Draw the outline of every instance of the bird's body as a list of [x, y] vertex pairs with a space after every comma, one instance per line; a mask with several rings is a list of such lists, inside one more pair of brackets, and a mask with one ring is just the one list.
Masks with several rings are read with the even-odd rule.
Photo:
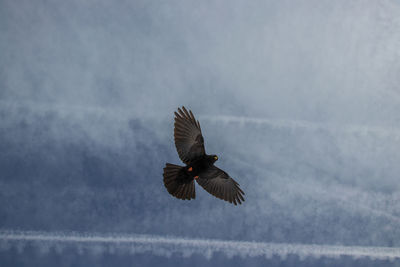
[[205, 153], [204, 142], [199, 122], [194, 118], [194, 114], [183, 107], [178, 109], [178, 113], [175, 111], [175, 121], [174, 136], [176, 148], [179, 156], [186, 165], [185, 167], [167, 163], [164, 169], [164, 184], [170, 194], [178, 198], [191, 200], [195, 198], [195, 193], [194, 180], [207, 191], [213, 195], [236, 205], [244, 200], [243, 196], [244, 192], [240, 189], [239, 184], [235, 181], [225, 172], [214, 165], [218, 158], [216, 155], [208, 155]]
[[186, 168], [188, 175], [192, 178], [199, 176], [205, 173], [209, 168], [213, 166], [215, 161], [216, 161], [215, 156], [211, 155], [205, 155], [197, 158], [187, 164]]

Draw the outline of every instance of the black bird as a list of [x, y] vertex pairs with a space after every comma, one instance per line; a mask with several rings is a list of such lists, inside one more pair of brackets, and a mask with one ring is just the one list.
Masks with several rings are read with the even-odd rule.
[[208, 192], [216, 197], [237, 205], [244, 201], [243, 197], [244, 193], [240, 188], [238, 183], [225, 172], [214, 165], [218, 158], [216, 155], [209, 155], [205, 154], [204, 141], [199, 123], [195, 118], [191, 110], [187, 111], [182, 105], [182, 109], [178, 107], [178, 112], [175, 112], [174, 136], [175, 144], [179, 157], [187, 165], [184, 167], [168, 163], [166, 163], [163, 175], [164, 184], [170, 194], [177, 198], [190, 200], [195, 198], [195, 189], [194, 180]]

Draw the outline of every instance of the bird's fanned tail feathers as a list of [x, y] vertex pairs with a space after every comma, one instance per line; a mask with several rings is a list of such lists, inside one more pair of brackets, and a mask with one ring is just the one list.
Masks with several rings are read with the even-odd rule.
[[167, 162], [164, 169], [163, 178], [164, 184], [167, 189], [169, 193], [177, 198], [185, 200], [185, 199], [189, 200], [195, 198], [195, 187], [193, 179], [190, 179], [186, 172], [184, 167], [168, 163]]

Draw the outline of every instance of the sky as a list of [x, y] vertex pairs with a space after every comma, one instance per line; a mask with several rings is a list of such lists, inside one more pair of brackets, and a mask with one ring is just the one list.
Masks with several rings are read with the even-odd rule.
[[[398, 266], [400, 262], [400, 166], [400, 91], [398, 74], [400, 67], [400, 4], [396, 1], [312, 1], [164, 1], [4, 1], [0, 2], [0, 179], [0, 261], [4, 266], [54, 266], [55, 262], [68, 266], [147, 266], [244, 266]], [[231, 175], [246, 193], [243, 205], [235, 206], [215, 198], [196, 185], [196, 200], [182, 202], [168, 194], [162, 182], [162, 170], [166, 163], [181, 164], [173, 142], [173, 112], [182, 105], [192, 110], [201, 123], [207, 153], [219, 155], [216, 165]]]

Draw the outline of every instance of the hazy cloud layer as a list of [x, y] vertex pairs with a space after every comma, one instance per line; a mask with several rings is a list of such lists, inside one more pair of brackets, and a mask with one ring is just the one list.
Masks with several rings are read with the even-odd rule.
[[2, 35], [1, 49], [3, 57], [0, 67], [2, 98], [14, 101], [25, 99], [48, 103], [58, 103], [91, 106], [130, 107], [137, 115], [156, 112], [162, 113], [184, 103], [203, 112], [230, 115], [243, 114], [288, 119], [299, 119], [317, 121], [340, 121], [364, 124], [392, 124], [398, 122], [399, 82], [397, 72], [399, 68], [399, 19], [400, 7], [396, 1], [312, 1], [255, 1], [251, 3], [233, 1], [228, 5], [222, 2], [204, 1], [200, 3], [192, 1], [176, 1], [165, 3], [142, 1], [121, 1], [114, 3], [103, 1], [78, 1], [58, 2], [2, 1], [1, 15]]

